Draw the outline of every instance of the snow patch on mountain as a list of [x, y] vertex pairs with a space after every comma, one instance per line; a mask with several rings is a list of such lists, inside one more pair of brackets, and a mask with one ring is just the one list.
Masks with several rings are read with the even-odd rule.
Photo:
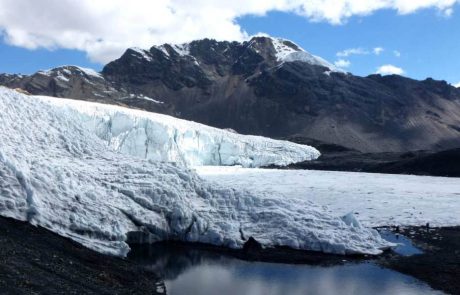
[[185, 43], [181, 44], [176, 44], [172, 46], [175, 51], [181, 56], [190, 55], [190, 45], [188, 43]]
[[357, 253], [378, 254], [384, 249], [393, 245], [382, 239], [376, 231], [359, 226], [349, 225], [320, 206], [308, 201], [287, 198], [271, 194], [254, 194], [242, 189], [232, 189], [209, 183], [200, 178], [192, 171], [183, 166], [146, 160], [114, 151], [88, 127], [85, 117], [39, 98], [20, 94], [5, 88], [0, 89], [0, 134], [0, 214], [39, 225], [76, 241], [96, 251], [123, 256], [130, 250], [126, 242], [129, 232], [134, 232], [150, 241], [176, 240], [206, 243], [232, 248], [241, 248], [248, 237], [253, 237], [265, 247], [286, 246], [297, 249], [321, 251], [328, 253], [347, 254]]
[[102, 75], [93, 69], [87, 68], [71, 65], [67, 65], [51, 69], [39, 71], [36, 73], [43, 75], [56, 78], [63, 81], [68, 82], [73, 73], [74, 74], [78, 74], [81, 76], [85, 76], [91, 78], [104, 79]]
[[289, 41], [284, 39], [271, 37], [266, 37], [269, 38], [272, 42], [273, 46], [276, 52], [276, 56], [278, 60], [282, 61], [288, 56], [293, 53], [297, 52], [302, 51], [302, 49], [293, 43]]
[[301, 145], [286, 141], [275, 140], [258, 136], [241, 135], [193, 122], [178, 119], [170, 116], [115, 106], [74, 100], [49, 97], [39, 97], [39, 99], [55, 107], [59, 107], [70, 113], [69, 116], [77, 116], [92, 131], [100, 138], [106, 141], [110, 149], [149, 160], [171, 162], [196, 166], [207, 165], [240, 165], [244, 167], [257, 167], [271, 165], [283, 165], [308, 160], [316, 159], [320, 154], [317, 150], [309, 146]]
[[163, 104], [164, 102], [148, 97], [141, 94], [140, 96], [139, 94], [139, 98], [153, 102], [157, 104]]
[[137, 56], [148, 61], [151, 61], [152, 59], [152, 58], [147, 50], [142, 49], [137, 47], [132, 47], [131, 50], [134, 51]]
[[291, 62], [298, 61], [305, 62], [312, 65], [316, 65], [325, 67], [335, 72], [344, 72], [343, 70], [326, 61], [326, 60], [318, 56], [313, 55], [306, 51], [296, 44], [291, 41], [285, 39], [270, 37], [275, 50], [278, 61], [285, 62]]
[[87, 68], [76, 66], [77, 69], [81, 72], [88, 76], [91, 76], [97, 78], [103, 78], [101, 74], [93, 69], [89, 68]]
[[[181, 43], [183, 44], [173, 44], [169, 45], [179, 56], [186, 56], [190, 55], [190, 44], [186, 43]], [[153, 46], [163, 52], [165, 55], [165, 56], [169, 57], [170, 55], [166, 47], [168, 44], [164, 44], [164, 45], [157, 46]]]

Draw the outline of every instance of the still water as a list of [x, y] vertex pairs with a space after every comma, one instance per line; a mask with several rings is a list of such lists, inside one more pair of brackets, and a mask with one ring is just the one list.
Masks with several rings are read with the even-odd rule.
[[384, 231], [380, 231], [380, 235], [385, 239], [398, 245], [392, 250], [396, 253], [403, 256], [410, 256], [424, 253], [420, 249], [413, 245], [412, 241], [408, 238], [402, 235], [393, 233], [393, 232], [386, 230], [382, 230]]
[[425, 284], [413, 278], [388, 269], [382, 268], [370, 262], [350, 263], [328, 266], [297, 265], [255, 262], [249, 262], [203, 250], [179, 248], [168, 246], [153, 246], [147, 250], [143, 248], [133, 248], [130, 258], [145, 266], [161, 276], [164, 281], [165, 294], [180, 295], [202, 294], [207, 295], [228, 295], [241, 294], [262, 295], [281, 294], [285, 295], [332, 294], [376, 295], [415, 294], [443, 294], [433, 290]]

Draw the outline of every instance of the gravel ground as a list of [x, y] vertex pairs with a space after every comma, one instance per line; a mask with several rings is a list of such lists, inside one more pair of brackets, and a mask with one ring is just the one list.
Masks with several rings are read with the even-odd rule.
[[32, 226], [26, 223], [6, 218], [0, 217], [0, 294], [160, 294], [164, 287], [163, 283], [157, 279], [155, 274], [142, 269], [137, 265], [130, 261], [103, 255], [87, 249], [67, 239], [63, 238], [44, 229]]

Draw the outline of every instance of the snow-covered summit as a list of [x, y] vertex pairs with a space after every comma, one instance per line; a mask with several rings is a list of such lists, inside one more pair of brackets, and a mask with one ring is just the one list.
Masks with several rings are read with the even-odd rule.
[[0, 215], [26, 221], [44, 227], [100, 252], [123, 256], [130, 250], [126, 242], [129, 232], [135, 232], [150, 242], [172, 240], [207, 243], [232, 248], [241, 248], [249, 237], [253, 237], [265, 247], [286, 246], [297, 249], [321, 251], [329, 253], [348, 254], [356, 253], [379, 254], [381, 250], [392, 245], [381, 238], [376, 231], [361, 227], [358, 223], [345, 221], [331, 214], [323, 207], [307, 201], [262, 193], [255, 194], [242, 189], [231, 189], [208, 183], [197, 176], [195, 172], [179, 165], [152, 161], [114, 151], [89, 128], [84, 116], [33, 96], [27, 96], [5, 88], [0, 88], [0, 200]]
[[[308, 52], [290, 40], [276, 37], [272, 37], [264, 34], [260, 34], [251, 37], [249, 41], [243, 42], [231, 42], [234, 43], [239, 44], [239, 46], [246, 46], [250, 48], [253, 48], [260, 53], [258, 41], [261, 40], [270, 40], [268, 46], [272, 47], [276, 61], [281, 64], [285, 62], [291, 62], [298, 61], [307, 63], [311, 65], [316, 65], [328, 68], [330, 71], [337, 72], [344, 72], [344, 71], [320, 57], [312, 54]], [[163, 52], [164, 56], [168, 58], [172, 52], [173, 52], [179, 56], [189, 56], [194, 57], [191, 51], [192, 44], [195, 42], [200, 42], [205, 40], [200, 40], [196, 41], [193, 41], [189, 43], [156, 45], [152, 47]], [[152, 61], [151, 53], [147, 50], [138, 48], [131, 48], [129, 49], [137, 53], [140, 58], [150, 61]], [[267, 46], [266, 42], [264, 42], [263, 46]]]
[[302, 48], [293, 42], [289, 40], [280, 38], [271, 37], [267, 36], [271, 41], [276, 52], [277, 59], [281, 62], [288, 62], [299, 61], [309, 63], [307, 64], [322, 66], [328, 68], [332, 71], [337, 72], [343, 72], [343, 70], [330, 63], [324, 59], [318, 56], [316, 56], [306, 51]]

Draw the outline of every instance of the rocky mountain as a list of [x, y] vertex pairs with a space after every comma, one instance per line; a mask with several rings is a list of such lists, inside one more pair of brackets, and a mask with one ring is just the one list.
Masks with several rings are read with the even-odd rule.
[[154, 112], [168, 113], [168, 111], [163, 103], [140, 94], [128, 93], [124, 88], [105, 79], [103, 75], [93, 70], [76, 66], [64, 66], [45, 71], [39, 71], [31, 75], [22, 75], [0, 74], [0, 85], [6, 86], [12, 88], [19, 88], [30, 94], [51, 96], [91, 101], [127, 106], [143, 109]]
[[291, 41], [268, 37], [255, 37], [245, 42], [222, 42], [206, 39], [184, 44], [154, 46], [148, 50], [130, 48], [118, 59], [106, 65], [100, 73], [70, 66], [39, 72], [30, 76], [12, 75], [0, 75], [0, 84], [14, 88], [21, 88], [31, 93], [106, 102], [168, 114], [222, 128], [231, 128], [240, 133], [261, 135], [278, 138], [300, 137], [343, 146], [365, 152], [409, 151], [422, 149], [439, 150], [460, 146], [460, 90], [443, 81], [428, 79], [419, 81], [396, 75], [387, 76], [373, 75], [361, 77], [346, 73], [324, 60], [305, 51]]

